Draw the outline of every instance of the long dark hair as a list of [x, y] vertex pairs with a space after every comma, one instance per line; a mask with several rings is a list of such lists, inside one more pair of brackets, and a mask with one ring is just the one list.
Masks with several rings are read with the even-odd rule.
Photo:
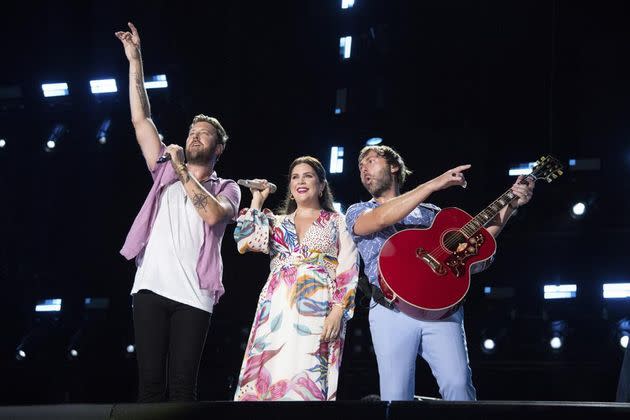
[[291, 164], [289, 168], [287, 192], [284, 200], [276, 212], [278, 214], [292, 214], [297, 208], [296, 201], [292, 197], [290, 188], [291, 176], [294, 167], [300, 164], [307, 164], [314, 170], [319, 180], [319, 182], [324, 184], [324, 188], [322, 194], [319, 198], [319, 203], [322, 209], [331, 212], [336, 212], [333, 205], [333, 196], [329, 185], [326, 179], [326, 174], [324, 168], [318, 159], [311, 156], [302, 156], [295, 159]]

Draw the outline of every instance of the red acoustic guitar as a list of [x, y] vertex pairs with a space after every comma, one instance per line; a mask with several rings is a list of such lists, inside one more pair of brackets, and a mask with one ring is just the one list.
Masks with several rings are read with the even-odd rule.
[[[470, 287], [470, 266], [486, 261], [494, 255], [496, 248], [495, 238], [484, 228], [498, 214], [500, 210], [518, 197], [509, 189], [496, 200], [474, 217], [459, 208], [445, 208], [438, 212], [431, 226], [424, 229], [408, 229], [397, 232], [384, 243], [379, 255], [379, 282], [385, 297], [403, 312], [414, 318], [424, 320], [437, 320], [448, 316], [458, 308]], [[558, 160], [550, 156], [544, 156], [537, 161], [530, 174], [524, 178], [531, 180], [545, 179], [550, 182], [562, 174], [562, 166]]]

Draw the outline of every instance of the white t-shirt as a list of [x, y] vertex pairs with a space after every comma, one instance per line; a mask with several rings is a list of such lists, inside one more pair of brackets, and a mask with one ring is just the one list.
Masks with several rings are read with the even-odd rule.
[[175, 182], [164, 190], [161, 198], [158, 212], [142, 259], [138, 261], [138, 266], [131, 294], [137, 293], [139, 290], [146, 289], [169, 299], [212, 313], [214, 303], [212, 297], [203, 294], [199, 286], [199, 281], [196, 269], [204, 236], [203, 221], [188, 197], [181, 182]]

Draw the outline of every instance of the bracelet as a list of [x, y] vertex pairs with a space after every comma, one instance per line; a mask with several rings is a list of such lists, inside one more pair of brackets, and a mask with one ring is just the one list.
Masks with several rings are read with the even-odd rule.
[[341, 308], [343, 311], [344, 307], [343, 304], [336, 302], [331, 305], [336, 306], [337, 306]]

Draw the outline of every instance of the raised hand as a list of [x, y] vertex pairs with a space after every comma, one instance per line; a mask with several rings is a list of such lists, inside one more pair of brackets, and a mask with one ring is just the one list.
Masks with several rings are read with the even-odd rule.
[[252, 180], [260, 183], [264, 186], [263, 190], [255, 188], [249, 188], [252, 195], [252, 207], [260, 209], [265, 201], [268, 197], [270, 193], [270, 188], [268, 185], [268, 181], [264, 179], [255, 179]]
[[460, 186], [466, 189], [467, 183], [463, 172], [469, 169], [472, 166], [468, 164], [466, 165], [462, 165], [447, 171], [441, 175], [429, 181], [433, 190], [437, 191], [448, 188], [454, 186]]
[[131, 31], [121, 31], [115, 32], [115, 36], [121, 41], [124, 47], [125, 53], [129, 61], [136, 60], [140, 59], [140, 39], [139, 34], [135, 26], [130, 22], [127, 23]]

